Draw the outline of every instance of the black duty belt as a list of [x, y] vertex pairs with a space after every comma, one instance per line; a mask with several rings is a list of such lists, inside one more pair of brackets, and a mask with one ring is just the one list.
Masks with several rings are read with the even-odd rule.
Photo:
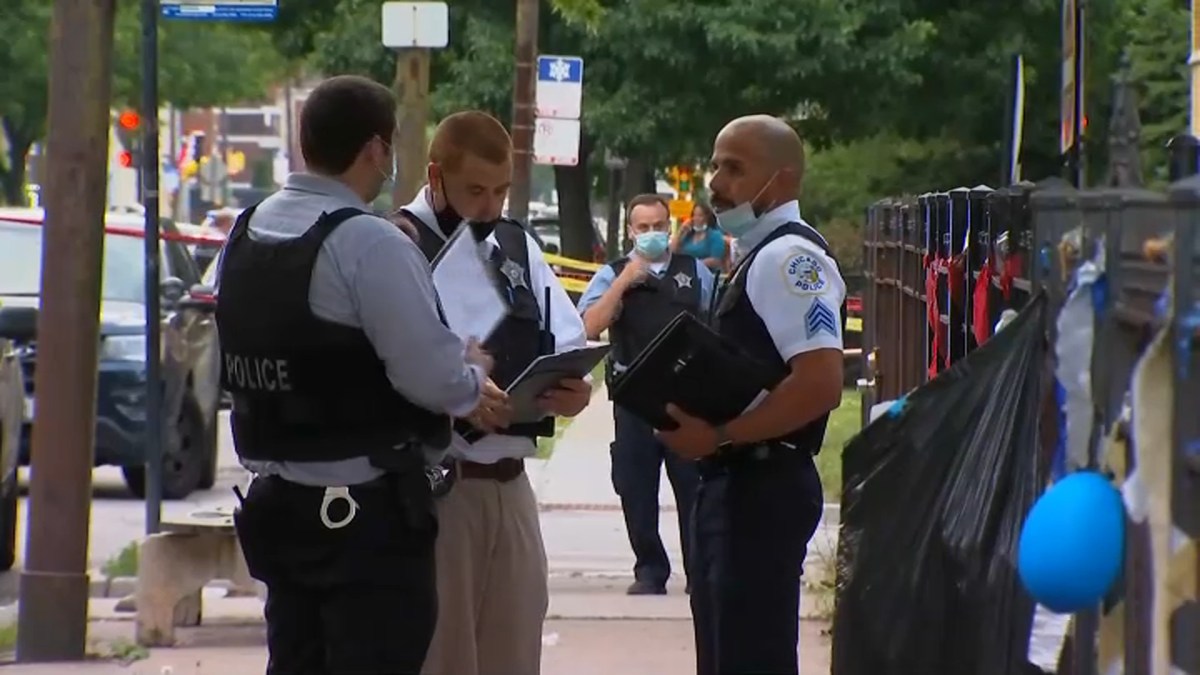
[[454, 472], [457, 478], [466, 479], [473, 479], [492, 480], [500, 482], [510, 482], [524, 473], [525, 469], [523, 459], [515, 458], [503, 458], [494, 463], [479, 463], [463, 460], [456, 460]]
[[813, 453], [807, 452], [791, 444], [777, 441], [741, 446], [735, 446], [699, 460], [698, 465], [703, 475], [712, 475], [728, 471], [730, 467], [743, 464], [780, 460], [796, 459], [806, 457], [812, 457]]

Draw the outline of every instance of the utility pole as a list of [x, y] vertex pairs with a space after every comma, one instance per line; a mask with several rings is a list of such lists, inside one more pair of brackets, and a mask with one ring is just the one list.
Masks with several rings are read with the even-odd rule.
[[515, 72], [513, 96], [512, 132], [513, 146], [513, 180], [509, 194], [509, 217], [523, 223], [527, 221], [531, 189], [532, 158], [535, 123], [535, 95], [539, 0], [517, 0], [516, 17]]
[[46, 212], [44, 228], [40, 311], [37, 326], [38, 365], [35, 382], [38, 399], [35, 415], [25, 568], [21, 575], [17, 659], [23, 662], [81, 660], [85, 657], [89, 586], [87, 563], [93, 454], [103, 221], [105, 212], [115, 0], [55, 0], [48, 48], [50, 55], [47, 179], [43, 184]]
[[394, 87], [399, 107], [398, 120], [394, 145], [397, 163], [397, 173], [392, 190], [393, 210], [410, 202], [424, 183], [428, 149], [426, 132], [428, 123], [429, 109], [430, 66], [431, 54], [429, 48], [403, 48], [397, 50], [397, 63]]
[[416, 2], [385, 2], [382, 7], [381, 37], [383, 46], [397, 51], [397, 62], [394, 86], [398, 106], [396, 133], [392, 140], [397, 172], [392, 188], [393, 208], [399, 208], [413, 199], [424, 181], [427, 152], [427, 127], [428, 123], [431, 49], [447, 47], [449, 39], [449, 10], [446, 2], [420, 1]]
[[162, 480], [163, 468], [163, 418], [161, 358], [160, 257], [159, 184], [159, 168], [161, 160], [159, 148], [158, 97], [158, 34], [159, 0], [141, 0], [142, 54], [142, 100], [144, 127], [143, 156], [141, 167], [144, 214], [144, 274], [146, 359], [145, 525], [147, 535], [158, 533], [161, 526]]

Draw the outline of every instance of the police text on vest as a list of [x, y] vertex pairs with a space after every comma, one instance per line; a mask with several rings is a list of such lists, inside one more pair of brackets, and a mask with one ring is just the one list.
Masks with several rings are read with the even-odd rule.
[[288, 360], [278, 358], [251, 357], [225, 353], [224, 358], [226, 377], [230, 383], [241, 389], [256, 391], [288, 391], [292, 389], [288, 375]]

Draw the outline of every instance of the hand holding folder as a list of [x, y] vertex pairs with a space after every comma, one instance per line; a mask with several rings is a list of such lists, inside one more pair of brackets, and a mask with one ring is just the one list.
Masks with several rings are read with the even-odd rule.
[[613, 401], [657, 429], [675, 429], [678, 424], [666, 413], [666, 405], [671, 402], [688, 413], [714, 425], [727, 423], [760, 401], [788, 374], [748, 355], [738, 346], [689, 314], [683, 312], [669, 323], [616, 380], [612, 393]]

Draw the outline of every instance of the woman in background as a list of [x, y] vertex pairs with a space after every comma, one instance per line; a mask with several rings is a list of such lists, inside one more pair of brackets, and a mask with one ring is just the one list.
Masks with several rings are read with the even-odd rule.
[[728, 256], [728, 249], [724, 235], [717, 225], [714, 212], [707, 204], [697, 203], [693, 211], [691, 219], [678, 230], [671, 244], [672, 252], [691, 256], [703, 261], [705, 265], [715, 272], [725, 270]]

